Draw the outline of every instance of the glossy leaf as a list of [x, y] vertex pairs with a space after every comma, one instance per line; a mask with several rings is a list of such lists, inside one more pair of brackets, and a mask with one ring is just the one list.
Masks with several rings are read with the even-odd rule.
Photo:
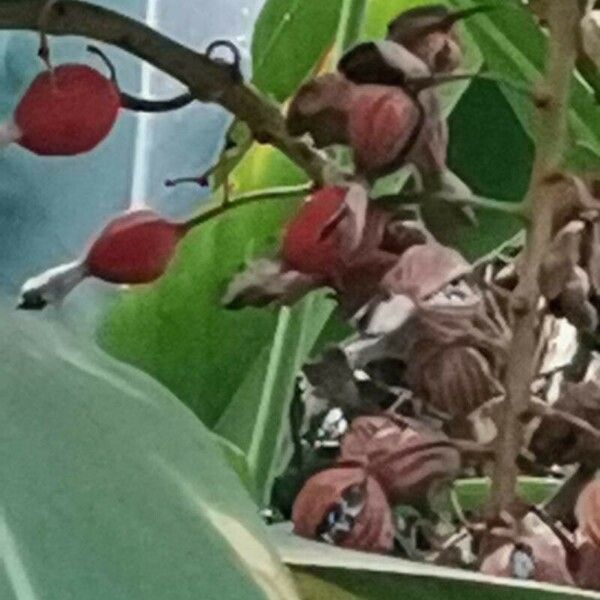
[[[475, 81], [463, 96], [450, 117], [449, 167], [477, 194], [505, 201], [521, 201], [526, 191], [533, 159], [533, 144], [514, 115], [513, 111], [496, 84], [485, 81]], [[451, 204], [440, 202], [424, 202], [422, 208], [423, 218], [438, 240], [459, 249], [469, 260], [475, 260], [491, 252], [522, 229], [522, 223], [517, 217], [490, 210], [476, 210], [478, 223], [476, 227]], [[510, 152], [500, 152], [500, 148], [510, 148]]]
[[463, 570], [435, 566], [394, 557], [348, 550], [323, 543], [300, 538], [292, 534], [290, 525], [285, 523], [270, 527], [271, 536], [284, 560], [294, 571], [302, 596], [306, 600], [319, 600], [323, 598], [338, 600], [387, 600], [398, 595], [404, 600], [421, 600], [425, 598], [438, 600], [474, 600], [482, 598], [489, 600], [565, 600], [569, 598], [600, 598], [600, 594], [559, 586], [526, 581], [494, 578]]
[[4, 599], [104, 598], [130, 600], [257, 599], [296, 597], [289, 576], [274, 553], [251, 500], [227, 465], [212, 435], [177, 399], [148, 377], [113, 360], [95, 346], [67, 332], [62, 324], [46, 321], [39, 315], [16, 313], [4, 300], [0, 300], [0, 367], [1, 393], [0, 476], [0, 555], [3, 567], [0, 577], [0, 596]]
[[309, 74], [321, 57], [334, 43], [341, 12], [342, 0], [267, 0], [256, 24], [252, 45], [254, 84], [262, 91], [281, 101], [289, 97], [299, 85]]
[[[468, 20], [467, 26], [478, 44], [487, 66], [490, 71], [501, 76], [529, 84], [533, 88], [541, 79], [545, 62], [546, 46], [545, 36], [534, 20], [532, 13], [525, 8], [498, 3], [498, 10], [480, 15]], [[592, 90], [579, 78], [574, 78], [569, 119], [572, 141], [571, 149], [566, 159], [570, 166], [580, 169], [597, 169], [600, 164], [600, 124], [598, 106]], [[502, 85], [503, 91], [528, 134], [533, 135], [534, 131], [533, 118], [533, 105], [530, 99]], [[468, 8], [479, 4], [474, 0], [451, 0], [452, 5], [459, 8]]]

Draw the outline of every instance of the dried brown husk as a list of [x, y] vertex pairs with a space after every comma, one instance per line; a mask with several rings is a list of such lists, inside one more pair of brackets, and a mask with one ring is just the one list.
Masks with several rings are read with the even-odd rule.
[[442, 485], [454, 479], [460, 470], [460, 454], [444, 433], [425, 426], [417, 421], [387, 416], [359, 417], [353, 421], [342, 442], [340, 455], [343, 460], [364, 462], [368, 472], [380, 482], [391, 504], [419, 504], [426, 503], [432, 493]]
[[413, 246], [426, 243], [422, 232], [412, 227], [407, 226], [395, 218], [392, 212], [380, 208], [369, 206], [362, 241], [333, 285], [338, 293], [343, 313], [350, 316], [385, 290], [382, 281], [387, 273], [396, 265], [400, 256]]
[[600, 550], [600, 480], [592, 480], [582, 491], [578, 498], [575, 510], [576, 519], [578, 524], [578, 533], [586, 540], [593, 544]]
[[598, 327], [598, 316], [596, 308], [590, 300], [597, 295], [600, 284], [600, 257], [598, 219], [600, 212], [600, 202], [594, 198], [590, 189], [581, 178], [569, 175], [558, 175], [548, 184], [559, 187], [557, 196], [560, 200], [555, 211], [553, 224], [554, 238], [541, 266], [539, 281], [541, 293], [548, 302], [550, 310], [557, 316], [566, 318], [578, 329], [593, 331]]
[[340, 74], [330, 73], [311, 80], [299, 88], [290, 105], [287, 117], [287, 128], [292, 135], [298, 136], [309, 133], [317, 146], [321, 148], [336, 144], [348, 144], [348, 112], [355, 86]]
[[245, 269], [233, 277], [222, 299], [222, 304], [230, 309], [237, 309], [249, 306], [255, 306], [260, 307], [272, 304], [283, 305], [291, 305], [308, 293], [324, 284], [322, 278], [302, 273], [288, 268], [280, 260], [264, 258], [250, 262]]
[[[557, 464], [562, 465], [581, 463], [592, 465], [600, 465], [600, 440], [589, 432], [584, 431], [559, 416], [546, 416], [542, 420], [532, 439], [530, 448], [542, 464], [549, 465]], [[553, 406], [554, 409], [570, 414], [595, 427], [600, 429], [600, 387], [594, 380], [576, 384], [568, 382], [564, 385], [558, 400]]]
[[480, 566], [480, 572], [488, 575], [515, 578], [517, 574], [513, 571], [512, 556], [515, 551], [523, 552], [529, 555], [533, 562], [533, 568], [528, 578], [534, 581], [564, 585], [575, 585], [574, 580], [568, 566], [568, 557], [567, 552], [560, 538], [544, 523], [536, 515], [529, 514], [523, 520], [516, 524], [516, 531], [511, 535], [504, 534], [490, 539], [485, 547], [485, 553]]
[[575, 579], [578, 586], [584, 589], [600, 591], [600, 546], [587, 540], [583, 540], [578, 546], [578, 567], [574, 574]]
[[295, 500], [292, 513], [294, 532], [298, 535], [312, 539], [319, 539], [318, 528], [328, 513], [340, 500], [346, 491], [353, 486], [362, 486], [364, 490], [364, 505], [351, 530], [338, 544], [343, 547], [370, 552], [386, 553], [392, 551], [395, 531], [391, 510], [383, 490], [377, 481], [368, 475], [362, 466], [339, 466], [321, 472], [309, 478]]
[[479, 302], [473, 305], [454, 307], [432, 307], [420, 310], [407, 328], [407, 380], [412, 390], [428, 404], [452, 419], [465, 417], [502, 391], [500, 381], [505, 363], [508, 340], [488, 315], [485, 303]]
[[449, 283], [470, 273], [472, 268], [459, 252], [430, 240], [428, 243], [413, 245], [404, 251], [396, 264], [386, 275], [382, 282], [382, 287], [390, 294], [401, 294], [406, 295], [416, 300], [423, 300], [429, 296], [436, 293]]

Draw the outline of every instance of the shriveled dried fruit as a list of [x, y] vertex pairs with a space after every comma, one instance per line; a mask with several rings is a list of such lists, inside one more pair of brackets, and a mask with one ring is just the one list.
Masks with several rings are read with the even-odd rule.
[[388, 26], [387, 39], [403, 45], [426, 63], [433, 72], [445, 72], [453, 70], [459, 65], [462, 58], [462, 53], [452, 29], [459, 20], [467, 18], [478, 13], [490, 10], [492, 6], [486, 5], [452, 12], [445, 6], [441, 4], [433, 4], [406, 10], [396, 17]]
[[600, 549], [600, 480], [593, 480], [585, 487], [579, 496], [575, 511], [576, 518], [578, 525], [578, 531], [583, 538], [594, 544]]
[[355, 86], [341, 75], [337, 74], [328, 74], [312, 80], [302, 86], [297, 92], [289, 108], [287, 118], [287, 126], [289, 131], [292, 135], [299, 136], [309, 132], [318, 148], [348, 142], [348, 112]]
[[292, 513], [294, 532], [298, 535], [312, 539], [317, 539], [343, 547], [372, 552], [388, 552], [392, 550], [395, 531], [391, 510], [381, 486], [359, 466], [340, 466], [322, 471], [309, 479], [296, 498]]
[[[600, 442], [595, 436], [576, 427], [559, 416], [548, 416], [543, 418], [540, 425], [534, 434], [530, 448], [541, 463], [546, 465], [559, 464], [565, 465], [580, 462], [591, 465], [597, 465], [600, 460]], [[588, 381], [580, 384], [567, 383], [561, 391], [561, 395], [553, 407], [577, 417], [597, 428], [600, 426], [600, 387], [595, 381]]]
[[362, 462], [369, 473], [379, 481], [391, 504], [418, 504], [427, 503], [431, 494], [457, 475], [460, 467], [460, 455], [456, 448], [442, 432], [433, 430], [413, 420], [402, 420], [385, 416], [379, 416], [355, 418], [342, 442], [340, 455], [342, 460]]
[[578, 546], [579, 563], [573, 577], [580, 588], [600, 591], [600, 569], [597, 568], [600, 563], [600, 547], [594, 543], [584, 540]]
[[416, 300], [422, 300], [437, 292], [450, 282], [466, 275], [471, 272], [471, 266], [457, 251], [433, 242], [413, 245], [402, 254], [394, 268], [388, 272], [382, 283], [383, 288], [391, 294], [402, 294], [407, 295]]
[[496, 540], [495, 548], [481, 561], [480, 572], [487, 575], [529, 580], [562, 585], [574, 585], [574, 581], [567, 564], [567, 554], [560, 539], [548, 527], [529, 515], [520, 527], [525, 531], [515, 539]]
[[417, 359], [409, 364], [407, 376], [415, 392], [431, 406], [441, 413], [453, 418], [462, 417], [471, 413], [499, 393], [499, 383], [492, 373], [489, 361], [481, 351], [473, 347], [465, 345], [440, 347], [436, 353], [423, 360]]
[[246, 268], [235, 276], [230, 282], [222, 299], [222, 304], [231, 310], [250, 306], [262, 307], [272, 304], [283, 305], [291, 305], [323, 283], [322, 278], [305, 274], [288, 268], [279, 260], [265, 258], [251, 262]]

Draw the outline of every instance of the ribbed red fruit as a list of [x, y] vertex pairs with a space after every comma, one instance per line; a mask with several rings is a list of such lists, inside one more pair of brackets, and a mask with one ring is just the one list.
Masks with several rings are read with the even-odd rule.
[[185, 233], [185, 227], [180, 224], [167, 221], [150, 210], [140, 210], [119, 216], [109, 223], [93, 243], [85, 260], [89, 275], [96, 277], [111, 283], [132, 284], [148, 283], [155, 280], [163, 274], [174, 255], [178, 243]]
[[349, 138], [357, 170], [372, 179], [388, 174], [400, 166], [415, 140], [419, 128], [420, 114], [419, 109], [415, 101], [401, 89], [378, 85], [363, 85], [356, 94], [350, 109], [348, 119]]
[[347, 252], [347, 246], [344, 242], [342, 233], [333, 228], [331, 232], [326, 231], [341, 211], [348, 189], [332, 186], [321, 189], [314, 193], [288, 225], [283, 238], [282, 250], [283, 258], [290, 267], [300, 272], [328, 277], [332, 276], [339, 272], [343, 267]]
[[66, 64], [42, 73], [35, 78], [17, 106], [14, 115], [14, 120], [19, 136], [15, 141], [22, 146], [39, 155], [75, 155], [92, 150], [109, 134], [116, 120], [120, 105], [119, 91], [111, 81], [89, 66], [77, 64]]

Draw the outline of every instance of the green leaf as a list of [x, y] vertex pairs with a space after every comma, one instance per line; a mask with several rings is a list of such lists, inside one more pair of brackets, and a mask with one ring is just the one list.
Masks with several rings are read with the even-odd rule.
[[322, 292], [310, 295], [292, 309], [284, 308], [280, 310], [277, 325], [272, 344], [264, 348], [248, 373], [216, 427], [215, 431], [238, 445], [247, 454], [248, 468], [261, 502], [267, 502], [271, 485], [280, 465], [281, 454], [285, 454], [283, 441], [288, 432], [288, 414], [297, 376], [333, 310], [334, 302], [327, 300]]
[[347, 550], [319, 542], [303, 539], [292, 534], [290, 525], [286, 523], [269, 527], [271, 535], [284, 561], [293, 569], [303, 600], [388, 600], [399, 596], [404, 600], [477, 600], [483, 598], [487, 600], [565, 600], [569, 598], [600, 598], [600, 594], [552, 585], [534, 582], [495, 578], [468, 571], [430, 565], [388, 556]]
[[[471, 18], [467, 22], [467, 26], [478, 44], [487, 66], [490, 71], [501, 76], [529, 84], [532, 88], [541, 81], [547, 47], [545, 35], [536, 24], [531, 11], [502, 3], [498, 10]], [[597, 102], [591, 89], [579, 78], [574, 78], [573, 83], [569, 121], [573, 142], [566, 161], [571, 168], [584, 169], [597, 169], [600, 164], [600, 122]], [[504, 86], [500, 87], [513, 108], [521, 123], [530, 136], [534, 134], [533, 105], [532, 100]], [[454, 6], [460, 8], [468, 8], [478, 4], [477, 0], [450, 0]]]
[[[515, 116], [510, 106], [495, 83], [480, 80], [474, 82], [463, 96], [450, 117], [450, 140], [448, 160], [449, 166], [476, 194], [506, 201], [520, 201], [525, 194], [533, 161], [533, 144]], [[452, 205], [440, 201], [431, 202], [425, 201], [422, 206], [423, 219], [439, 241], [457, 248], [470, 260], [475, 260], [489, 253], [512, 237], [522, 229], [522, 223], [517, 217], [490, 210], [476, 210], [478, 225], [474, 225]]]
[[[491, 483], [489, 479], [474, 478], [456, 481], [454, 487], [460, 504], [465, 510], [469, 511], [482, 508], [485, 504], [488, 498], [491, 487]], [[529, 504], [540, 504], [547, 500], [557, 491], [560, 486], [560, 482], [554, 479], [547, 479], [535, 477], [520, 477], [517, 488], [517, 493], [519, 497]]]
[[[263, 349], [271, 346], [278, 319], [275, 311], [252, 309], [237, 311], [224, 310], [220, 305], [220, 300], [230, 278], [248, 259], [273, 249], [277, 244], [282, 226], [298, 204], [293, 200], [263, 202], [237, 208], [200, 226], [186, 237], [171, 268], [156, 284], [143, 288], [132, 288], [121, 295], [100, 328], [99, 336], [102, 346], [115, 356], [148, 372], [168, 387], [210, 427], [217, 422]], [[292, 185], [304, 181], [303, 175], [281, 154], [265, 146], [254, 146], [230, 177], [238, 192], [244, 192], [265, 186]]]
[[299, 85], [310, 73], [316, 63], [334, 43], [342, 6], [342, 0], [267, 0], [257, 21], [252, 44], [253, 68], [253, 83], [262, 91], [281, 101], [289, 97]]
[[62, 324], [49, 322], [37, 315], [18, 313], [0, 298], [0, 379], [1, 383], [0, 487], [0, 597], [7, 600], [65, 599], [70, 598], [124, 600], [229, 600], [297, 597], [287, 573], [270, 544], [253, 503], [225, 462], [213, 436], [180, 402], [150, 378], [110, 358], [98, 348], [66, 331]]

